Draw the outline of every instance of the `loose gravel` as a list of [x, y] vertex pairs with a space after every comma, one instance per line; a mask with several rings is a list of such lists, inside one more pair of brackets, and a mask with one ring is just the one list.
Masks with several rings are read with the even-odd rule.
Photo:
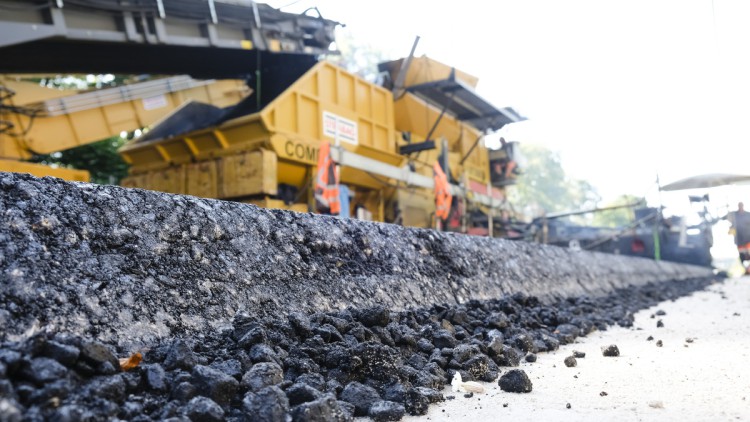
[[430, 404], [445, 400], [441, 392], [457, 370], [464, 380], [496, 381], [504, 391], [529, 392], [533, 387], [523, 371], [512, 369], [526, 352], [535, 353], [553, 350], [595, 330], [605, 330], [612, 325], [631, 326], [633, 312], [705, 287], [712, 281], [703, 279], [620, 289], [601, 298], [575, 297], [544, 306], [534, 297], [519, 293], [488, 301], [471, 301], [464, 305], [439, 305], [394, 313], [381, 306], [324, 313], [294, 313], [284, 318], [265, 318], [244, 314], [236, 316], [231, 327], [214, 333], [191, 335], [160, 342], [143, 351], [143, 363], [128, 372], [120, 372], [118, 360], [137, 351], [87, 338], [63, 333], [40, 333], [22, 341], [2, 343], [0, 355], [0, 420], [108, 420], [114, 418], [139, 421], [160, 420], [218, 421], [223, 420], [297, 421], [350, 420], [356, 416], [369, 416], [375, 420], [398, 420], [405, 414], [418, 415], [426, 413]]

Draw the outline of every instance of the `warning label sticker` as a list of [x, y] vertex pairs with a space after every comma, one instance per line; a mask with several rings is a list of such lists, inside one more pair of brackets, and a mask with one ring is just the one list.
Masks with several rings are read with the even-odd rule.
[[324, 111], [323, 114], [323, 132], [324, 136], [330, 137], [336, 140], [358, 145], [358, 132], [357, 123], [351, 120], [342, 117], [330, 112]]

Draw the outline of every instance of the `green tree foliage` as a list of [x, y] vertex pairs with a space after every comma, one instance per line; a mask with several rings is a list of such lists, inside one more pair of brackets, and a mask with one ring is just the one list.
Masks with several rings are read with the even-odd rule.
[[336, 56], [329, 56], [328, 60], [361, 77], [371, 82], [376, 82], [378, 78], [378, 73], [377, 64], [390, 60], [387, 56], [385, 52], [375, 47], [356, 38], [349, 32], [343, 31], [337, 35], [337, 47], [341, 54]]
[[117, 151], [127, 140], [118, 136], [94, 143], [47, 155], [39, 155], [30, 161], [50, 165], [56, 165], [64, 167], [87, 170], [91, 173], [91, 181], [100, 184], [118, 184], [121, 179], [127, 175], [128, 167]]
[[[559, 154], [541, 146], [521, 143], [521, 150], [527, 161], [516, 186], [510, 189], [510, 199], [517, 210], [522, 212], [526, 219], [534, 218], [546, 214], [595, 208], [600, 198], [594, 187], [588, 181], [572, 178], [565, 173], [560, 159]], [[587, 216], [577, 217], [578, 222], [588, 224], [591, 217]]]

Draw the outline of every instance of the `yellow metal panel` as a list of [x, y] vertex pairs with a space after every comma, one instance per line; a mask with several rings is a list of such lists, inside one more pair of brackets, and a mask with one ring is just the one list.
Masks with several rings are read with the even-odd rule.
[[372, 85], [364, 81], [358, 80], [355, 87], [356, 91], [355, 95], [356, 105], [356, 111], [361, 115], [371, 119], [373, 118], [372, 109], [373, 111], [372, 90]]
[[[227, 80], [185, 90], [180, 92], [164, 94], [165, 102], [163, 106], [148, 110], [144, 108], [144, 101], [140, 99], [54, 116], [35, 118], [30, 130], [22, 139], [22, 144], [36, 153], [46, 154], [101, 140], [118, 134], [123, 131], [130, 131], [150, 125], [162, 118], [189, 99], [204, 101], [222, 107], [235, 103], [248, 94], [247, 90], [243, 90], [241, 81]], [[21, 118], [20, 127], [29, 127], [28, 119]], [[41, 93], [36, 91], [27, 98], [40, 98]], [[56, 90], [44, 89], [51, 92], [48, 99], [55, 97]], [[16, 158], [8, 154], [7, 158]], [[18, 158], [24, 158], [18, 154]]]
[[338, 73], [338, 98], [337, 105], [348, 110], [356, 111], [355, 106], [355, 75], [347, 73], [340, 70]]
[[145, 189], [148, 189], [163, 192], [182, 194], [186, 193], [185, 184], [185, 166], [183, 165], [170, 167], [162, 170], [155, 171], [148, 173]]
[[218, 174], [216, 161], [205, 161], [191, 164], [186, 166], [187, 186], [187, 194], [201, 197], [214, 198], [218, 198]]
[[292, 204], [286, 207], [289, 210], [296, 212], [302, 213], [306, 213], [308, 212], [308, 208], [307, 204], [301, 203], [295, 203], [297, 204]]
[[299, 79], [260, 112], [262, 119], [270, 132], [283, 132], [317, 140], [325, 139], [336, 141], [332, 135], [326, 135], [323, 125], [323, 113], [331, 113], [338, 119], [344, 119], [356, 124], [356, 143], [394, 153], [396, 145], [392, 142], [394, 130], [392, 95], [389, 91], [368, 82], [328, 62], [320, 62]]
[[[406, 75], [404, 83], [405, 87], [441, 80], [448, 79], [453, 69], [455, 69], [456, 77], [474, 88], [475, 88], [478, 82], [478, 78], [465, 72], [424, 56], [413, 58]], [[404, 59], [400, 59], [386, 64], [386, 65], [394, 80], [399, 72]]]
[[89, 171], [55, 167], [52, 167], [40, 164], [11, 160], [0, 159], [0, 172], [4, 172], [27, 173], [37, 177], [44, 177], [46, 176], [55, 177], [71, 181], [87, 182], [90, 180]]
[[[18, 138], [7, 133], [0, 133], [0, 158], [17, 159], [28, 159], [32, 157], [32, 153], [28, 149], [21, 139]], [[5, 120], [8, 116], [0, 113], [0, 120]]]
[[294, 186], [301, 190], [305, 185], [308, 179], [309, 171], [313, 171], [311, 167], [303, 165], [297, 162], [293, 162], [279, 159], [277, 163], [278, 184], [282, 183]]
[[319, 143], [311, 140], [300, 138], [295, 138], [284, 136], [280, 134], [272, 135], [270, 142], [273, 149], [280, 159], [296, 162], [304, 165], [317, 166]]
[[310, 138], [317, 138], [322, 131], [321, 127], [322, 121], [316, 116], [321, 116], [322, 114], [319, 109], [319, 103], [312, 98], [305, 96], [300, 96], [298, 103], [298, 110], [300, 122], [299, 126], [301, 135]]
[[[124, 131], [129, 131], [142, 126], [139, 126], [141, 121], [135, 111], [132, 102], [109, 105], [102, 108], [105, 120], [109, 127], [108, 133], [118, 133]], [[162, 115], [160, 113], [157, 118]]]
[[124, 187], [131, 188], [145, 188], [147, 185], [147, 174], [139, 174], [137, 175], [131, 175], [126, 177], [121, 180], [120, 185]]
[[[12, 99], [14, 105], [26, 105], [47, 100], [69, 96], [79, 93], [74, 90], [67, 90], [53, 89], [41, 86], [37, 83], [20, 80], [13, 77], [0, 75], [0, 84], [15, 92], [15, 94]], [[33, 75], [23, 75], [24, 77]]]
[[[268, 133], [263, 127], [257, 114], [238, 119], [214, 129], [210, 128], [173, 138], [149, 142], [130, 142], [118, 151], [133, 167], [130, 171], [137, 172], [162, 167], [170, 162], [177, 163], [187, 163], [197, 160], [213, 159], [220, 156], [234, 154], [240, 151], [245, 151], [259, 148], [260, 144], [267, 141]], [[159, 147], [168, 153], [169, 158], [165, 160], [164, 156], [158, 153]]]
[[432, 221], [432, 215], [435, 209], [434, 200], [434, 194], [430, 191], [426, 189], [413, 189], [411, 190], [399, 190], [396, 196], [401, 215], [402, 224], [406, 226], [426, 228], [431, 227]]
[[224, 198], [234, 198], [260, 194], [268, 194], [273, 195], [277, 194], [277, 158], [275, 153], [265, 150], [260, 150], [254, 152], [222, 157], [219, 161], [219, 197]]
[[317, 79], [320, 95], [320, 102], [330, 104], [336, 103], [338, 97], [337, 92], [336, 76], [337, 70], [332, 66], [318, 67], [316, 74], [315, 74], [310, 77]]
[[265, 197], [261, 199], [246, 200], [242, 202], [254, 205], [259, 207], [266, 208], [282, 209], [286, 208], [285, 203], [281, 200]]

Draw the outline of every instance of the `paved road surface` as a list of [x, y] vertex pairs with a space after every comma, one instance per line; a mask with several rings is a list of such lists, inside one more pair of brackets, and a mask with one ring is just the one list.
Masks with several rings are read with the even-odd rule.
[[[702, 292], [638, 312], [633, 329], [613, 328], [605, 332], [596, 332], [553, 353], [541, 354], [535, 364], [522, 363], [522, 367], [532, 380], [534, 389], [530, 394], [514, 394], [502, 392], [496, 383], [485, 384], [488, 393], [467, 398], [446, 388], [445, 395], [454, 395], [455, 399], [430, 407], [429, 413], [422, 418], [406, 417], [406, 421], [488, 421], [492, 420], [521, 421], [720, 421], [750, 420], [750, 277], [729, 279]], [[574, 350], [585, 352], [587, 357], [578, 360], [578, 367], [568, 368], [562, 362]], [[622, 353], [618, 358], [603, 357], [599, 348], [609, 344], [616, 344]], [[664, 310], [667, 315], [651, 317], [657, 310]], [[663, 320], [664, 328], [657, 328], [658, 319]], [[656, 347], [657, 340], [663, 341], [663, 347]]]

